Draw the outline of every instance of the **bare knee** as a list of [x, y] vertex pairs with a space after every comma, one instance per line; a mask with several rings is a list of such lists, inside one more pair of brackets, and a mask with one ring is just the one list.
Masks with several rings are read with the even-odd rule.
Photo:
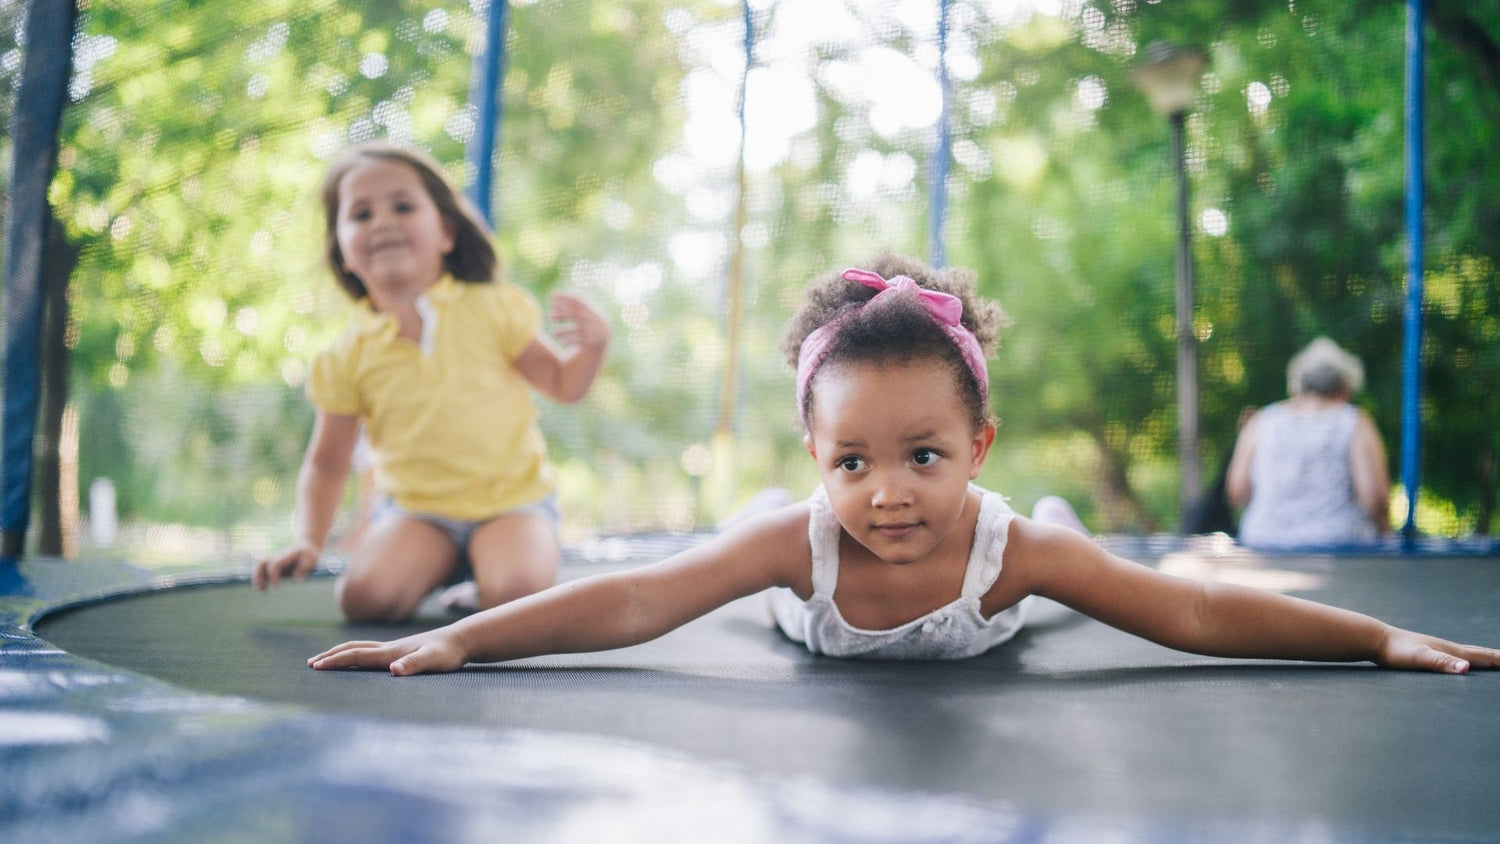
[[476, 580], [479, 609], [486, 609], [542, 591], [552, 586], [555, 581], [555, 566], [534, 565], [530, 566], [517, 566], [505, 572], [499, 577], [490, 576]]
[[555, 529], [544, 519], [534, 515], [517, 515], [495, 519], [481, 526], [470, 540], [469, 553], [475, 576], [479, 608], [485, 609], [530, 595], [550, 587], [555, 581], [560, 555]]
[[336, 597], [340, 610], [349, 622], [383, 623], [398, 622], [409, 618], [419, 602], [421, 595], [416, 600], [395, 586], [381, 583], [375, 578], [346, 575], [340, 578], [336, 586]]
[[456, 549], [451, 539], [438, 528], [414, 518], [400, 517], [380, 520], [361, 544], [349, 566], [336, 585], [336, 599], [341, 612], [350, 622], [392, 622], [405, 620], [411, 616], [427, 593], [440, 584], [451, 568]]

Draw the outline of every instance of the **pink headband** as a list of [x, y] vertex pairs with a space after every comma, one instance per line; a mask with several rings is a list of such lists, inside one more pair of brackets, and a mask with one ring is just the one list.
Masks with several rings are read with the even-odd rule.
[[887, 295], [909, 292], [915, 295], [923, 307], [956, 345], [978, 384], [982, 401], [988, 401], [988, 379], [983, 350], [974, 334], [962, 326], [962, 300], [950, 294], [923, 288], [910, 278], [901, 274], [888, 281], [875, 272], [850, 268], [841, 275], [844, 280], [859, 283], [878, 291], [874, 297], [859, 307], [811, 332], [800, 346], [798, 358], [796, 396], [799, 419], [805, 424], [804, 411], [808, 387], [813, 375], [825, 360], [844, 322], [860, 310]]

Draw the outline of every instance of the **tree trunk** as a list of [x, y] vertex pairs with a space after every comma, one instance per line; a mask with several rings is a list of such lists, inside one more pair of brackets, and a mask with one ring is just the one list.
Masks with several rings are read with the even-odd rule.
[[44, 253], [48, 252], [49, 228], [52, 222], [47, 193], [56, 169], [59, 127], [66, 102], [77, 9], [74, 2], [38, 2], [28, 5], [22, 67], [11, 122], [11, 175], [6, 213], [5, 302], [3, 418], [0, 466], [0, 560], [15, 561], [24, 549], [32, 499], [36, 446], [35, 434], [39, 413], [41, 336], [46, 294]]
[[1493, 440], [1487, 439], [1480, 445], [1478, 464], [1480, 509], [1475, 532], [1484, 535], [1489, 534], [1496, 501], [1496, 481], [1497, 457]]
[[[66, 342], [68, 315], [67, 290], [70, 276], [79, 256], [80, 248], [68, 242], [60, 224], [49, 219], [42, 269], [44, 304], [41, 345], [41, 399], [37, 447], [40, 518], [37, 552], [44, 556], [61, 556], [73, 546], [70, 531], [77, 528], [77, 490], [63, 489], [63, 419], [68, 397], [69, 352]], [[64, 500], [74, 502], [71, 513], [65, 513]], [[75, 473], [69, 473], [76, 485]]]
[[1157, 531], [1155, 521], [1130, 485], [1128, 479], [1128, 462], [1126, 457], [1111, 447], [1100, 429], [1090, 429], [1090, 433], [1099, 449], [1100, 461], [1095, 487], [1097, 498], [1102, 507], [1111, 532], [1121, 532], [1136, 531], [1149, 533]]
[[1496, 90], [1500, 90], [1500, 47], [1467, 4], [1449, 1], [1428, 5], [1426, 18], [1434, 32], [1451, 46], [1471, 59], [1473, 66], [1486, 83]]

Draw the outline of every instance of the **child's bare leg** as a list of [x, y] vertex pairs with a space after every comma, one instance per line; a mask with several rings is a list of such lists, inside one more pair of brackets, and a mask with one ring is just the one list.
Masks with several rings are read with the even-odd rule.
[[472, 535], [468, 551], [477, 589], [477, 609], [486, 609], [545, 589], [555, 582], [560, 556], [560, 546], [555, 527], [546, 519], [533, 514], [517, 513], [498, 517], [481, 525]]
[[1038, 500], [1033, 509], [1031, 518], [1037, 522], [1067, 527], [1088, 536], [1089, 532], [1070, 504], [1064, 499], [1055, 495], [1047, 495]]
[[335, 588], [336, 600], [349, 621], [379, 622], [400, 621], [410, 616], [426, 595], [448, 577], [459, 550], [443, 531], [428, 523], [402, 516], [384, 518], [372, 527], [355, 553], [348, 569], [339, 579]]
[[449, 611], [464, 614], [477, 612], [479, 608], [479, 602], [477, 586], [473, 580], [463, 580], [444, 589], [440, 596], [440, 601], [443, 608]]

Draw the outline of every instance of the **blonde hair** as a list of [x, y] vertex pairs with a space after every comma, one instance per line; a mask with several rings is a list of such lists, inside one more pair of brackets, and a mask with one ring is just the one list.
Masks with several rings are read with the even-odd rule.
[[1364, 383], [1364, 367], [1359, 358], [1343, 349], [1328, 337], [1318, 337], [1295, 356], [1288, 365], [1287, 374], [1288, 395], [1295, 397], [1307, 393], [1328, 397], [1352, 396], [1362, 388]]

